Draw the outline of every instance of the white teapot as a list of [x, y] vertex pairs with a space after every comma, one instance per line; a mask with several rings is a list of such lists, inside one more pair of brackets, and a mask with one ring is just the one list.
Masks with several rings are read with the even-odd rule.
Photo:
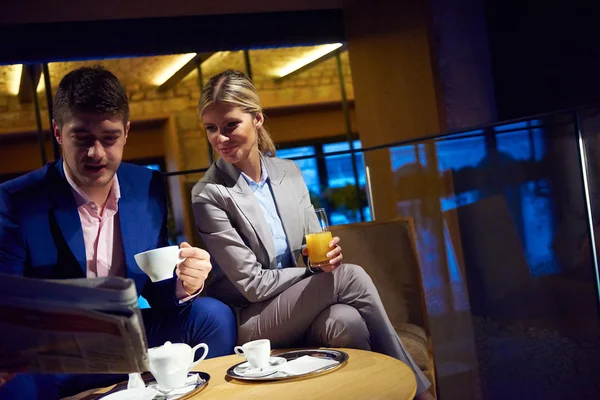
[[[184, 343], [172, 343], [167, 340], [164, 345], [148, 349], [150, 371], [156, 380], [160, 390], [169, 391], [184, 386], [186, 383], [187, 376], [191, 369], [201, 362], [208, 355], [208, 345], [201, 343], [192, 348]], [[200, 348], [204, 348], [204, 352], [198, 360], [194, 361], [195, 351]]]

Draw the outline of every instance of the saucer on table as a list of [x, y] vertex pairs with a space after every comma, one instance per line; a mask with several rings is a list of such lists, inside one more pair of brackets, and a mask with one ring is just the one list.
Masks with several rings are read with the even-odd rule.
[[149, 373], [142, 374], [142, 378], [146, 387], [129, 389], [127, 387], [128, 382], [126, 381], [120, 383], [107, 393], [100, 395], [99, 399], [106, 400], [153, 400], [158, 398], [174, 400], [177, 399], [186, 399], [204, 390], [210, 380], [210, 374], [198, 371], [188, 373], [188, 383], [181, 387], [165, 392], [158, 390], [158, 385], [153, 376]]
[[270, 375], [276, 372], [282, 365], [286, 363], [286, 359], [282, 357], [269, 357], [269, 366], [262, 368], [254, 368], [250, 366], [249, 362], [244, 362], [240, 364], [234, 368], [234, 373], [241, 376], [248, 377], [260, 377]]

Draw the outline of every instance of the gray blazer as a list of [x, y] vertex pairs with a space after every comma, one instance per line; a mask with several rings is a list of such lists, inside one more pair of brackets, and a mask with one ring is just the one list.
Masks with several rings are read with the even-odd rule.
[[216, 161], [192, 190], [192, 202], [196, 225], [207, 250], [211, 253], [214, 274], [207, 286], [206, 293], [236, 308], [263, 301], [276, 296], [306, 276], [306, 267], [301, 256], [301, 248], [304, 241], [305, 225], [318, 223], [310, 199], [308, 190], [299, 168], [293, 161], [267, 157], [263, 157], [273, 194], [292, 254], [293, 268], [277, 269], [275, 251], [270, 228], [253, 193], [238, 169], [221, 159]]

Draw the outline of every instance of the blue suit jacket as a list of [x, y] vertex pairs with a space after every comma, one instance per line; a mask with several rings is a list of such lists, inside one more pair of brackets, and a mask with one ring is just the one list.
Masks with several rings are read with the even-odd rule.
[[[63, 169], [63, 160], [60, 159], [37, 170], [0, 185], [0, 272], [36, 278], [55, 279], [86, 277], [86, 254], [81, 223], [75, 200]], [[178, 302], [175, 296], [175, 278], [153, 284], [147, 276], [136, 264], [134, 254], [147, 250], [168, 245], [166, 224], [167, 218], [166, 192], [159, 172], [131, 164], [122, 163], [117, 172], [121, 193], [118, 212], [122, 236], [127, 278], [134, 279], [138, 293], [144, 296], [153, 308], [177, 307]]]

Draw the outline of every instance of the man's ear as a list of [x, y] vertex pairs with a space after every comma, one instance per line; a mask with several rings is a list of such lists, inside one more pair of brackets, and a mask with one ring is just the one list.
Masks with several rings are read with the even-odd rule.
[[57, 142], [61, 145], [62, 145], [62, 134], [61, 129], [54, 119], [52, 121], [52, 128], [54, 137]]

